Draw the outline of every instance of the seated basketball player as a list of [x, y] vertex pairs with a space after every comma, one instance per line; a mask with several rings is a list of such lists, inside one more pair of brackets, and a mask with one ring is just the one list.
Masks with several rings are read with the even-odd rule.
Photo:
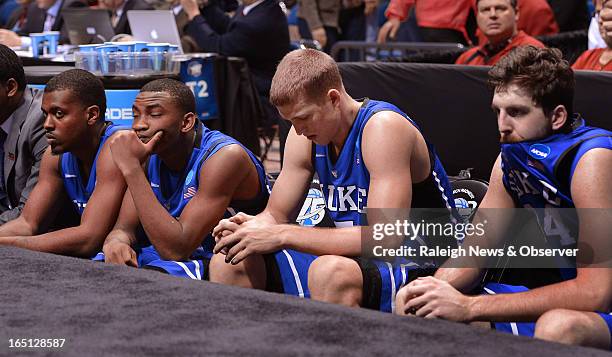
[[204, 280], [208, 274], [207, 264], [212, 254], [214, 242], [210, 233], [213, 227], [224, 217], [228, 217], [239, 211], [255, 214], [261, 212], [267, 203], [268, 189], [265, 175], [262, 165], [254, 155], [235, 140], [219, 132], [207, 129], [195, 115], [195, 99], [190, 89], [179, 81], [168, 79], [151, 81], [143, 87], [134, 102], [133, 107], [134, 116], [133, 131], [125, 131], [113, 138], [110, 144], [113, 159], [129, 187], [116, 226], [105, 241], [103, 253], [106, 262], [153, 268], [174, 275]]
[[[265, 211], [255, 217], [241, 214], [232, 219], [224, 220], [215, 228], [216, 250], [225, 254], [213, 257], [210, 281], [271, 290], [354, 306], [359, 305], [391, 312], [394, 292], [407, 282], [406, 266], [394, 266], [392, 276], [386, 263], [352, 258], [362, 255], [360, 226], [366, 224], [365, 207], [378, 208], [441, 207], [446, 210], [454, 204], [446, 175], [438, 159], [413, 121], [392, 104], [373, 100], [356, 101], [345, 92], [337, 65], [328, 55], [316, 50], [291, 51], [280, 63], [272, 83], [271, 100], [282, 116], [293, 124], [286, 146], [285, 162]], [[318, 174], [326, 202], [326, 207], [335, 223], [336, 228], [312, 228], [289, 225], [307, 192], [314, 173]]]
[[[579, 247], [575, 260], [582, 264], [576, 269], [556, 269], [556, 276], [532, 285], [533, 289], [497, 283], [487, 283], [483, 289], [477, 287], [483, 277], [479, 268], [441, 268], [431, 277], [417, 279], [399, 291], [397, 301], [399, 314], [414, 313], [418, 316], [465, 322], [490, 321], [496, 329], [517, 334], [534, 336], [559, 342], [578, 344], [609, 349], [611, 345], [612, 317], [609, 313], [612, 302], [612, 275], [610, 249], [612, 194], [612, 132], [587, 126], [582, 118], [571, 115], [573, 107], [574, 79], [572, 71], [557, 49], [539, 49], [529, 46], [512, 51], [489, 72], [490, 82], [495, 89], [491, 107], [497, 112], [501, 146], [501, 152], [492, 171], [489, 188], [478, 210], [497, 208], [533, 207], [546, 209], [540, 224], [548, 242], [557, 242], [562, 247]], [[508, 231], [511, 214], [488, 224], [501, 232]], [[577, 215], [570, 220], [554, 217], [560, 208], [577, 208]], [[516, 278], [526, 285], [531, 276], [541, 274], [541, 270], [533, 269]], [[472, 297], [463, 293], [476, 292]], [[515, 323], [509, 321], [532, 321]]]
[[[120, 128], [104, 120], [106, 100], [103, 84], [99, 79], [87, 71], [74, 69], [62, 73], [52, 78], [45, 87], [42, 102], [42, 110], [45, 116], [44, 127], [49, 146], [42, 159], [39, 180], [27, 201], [19, 218], [0, 226], [0, 244], [53, 253], [83, 257], [91, 257], [100, 250], [105, 238], [115, 223], [126, 187], [123, 177], [112, 159], [107, 141]], [[62, 230], [44, 233], [63, 203], [67, 202], [67, 197], [81, 215], [80, 225]]]

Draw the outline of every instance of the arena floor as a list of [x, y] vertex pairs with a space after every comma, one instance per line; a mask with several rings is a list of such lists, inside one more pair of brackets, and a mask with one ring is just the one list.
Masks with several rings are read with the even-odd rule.
[[[610, 356], [604, 351], [559, 345], [472, 328], [461, 324], [400, 317], [363, 309], [353, 309], [280, 295], [170, 277], [156, 272], [96, 263], [90, 261], [0, 246], [0, 355], [52, 355], [75, 356], [122, 355], [285, 355], [350, 355], [499, 356]], [[10, 338], [65, 338], [64, 347], [55, 349], [9, 349]]]

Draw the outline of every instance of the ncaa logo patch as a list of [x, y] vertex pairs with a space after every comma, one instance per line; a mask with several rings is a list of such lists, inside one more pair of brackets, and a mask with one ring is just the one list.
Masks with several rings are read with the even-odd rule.
[[541, 160], [547, 158], [551, 151], [550, 147], [547, 146], [543, 144], [534, 144], [529, 147], [529, 151], [528, 152], [530, 156], [538, 160]]
[[318, 224], [322, 221], [325, 216], [325, 200], [322, 193], [319, 189], [311, 188], [308, 192], [307, 196], [296, 220], [297, 223], [303, 226], [314, 226]]
[[190, 76], [192, 76], [197, 77], [201, 75], [202, 71], [202, 64], [197, 61], [192, 61], [188, 66], [187, 71]]

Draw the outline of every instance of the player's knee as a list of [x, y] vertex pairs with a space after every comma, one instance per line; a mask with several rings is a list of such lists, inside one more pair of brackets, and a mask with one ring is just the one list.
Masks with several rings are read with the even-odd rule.
[[321, 256], [314, 261], [309, 269], [308, 278], [308, 283], [312, 298], [325, 301], [341, 303], [351, 305], [358, 305], [362, 288], [362, 279], [361, 272], [358, 265], [355, 261], [348, 258], [336, 256]]
[[211, 258], [209, 270], [211, 282], [242, 287], [262, 289], [265, 288], [265, 267], [257, 259], [261, 260], [261, 257], [248, 257], [236, 265], [230, 264], [225, 262], [225, 255], [221, 254], [216, 254]]
[[212, 258], [210, 262], [210, 281], [224, 284], [233, 285], [232, 282], [235, 281], [246, 274], [245, 267], [243, 263], [233, 265], [225, 262], [225, 255], [221, 254], [215, 254]]
[[536, 338], [568, 344], [580, 344], [584, 339], [584, 333], [589, 330], [585, 327], [589, 324], [588, 318], [582, 313], [576, 311], [561, 309], [555, 309], [545, 313], [536, 321], [535, 336]]

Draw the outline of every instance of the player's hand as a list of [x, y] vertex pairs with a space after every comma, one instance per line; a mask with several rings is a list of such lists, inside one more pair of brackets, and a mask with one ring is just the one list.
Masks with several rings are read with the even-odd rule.
[[117, 133], [111, 138], [110, 147], [113, 159], [117, 166], [124, 175], [128, 174], [132, 170], [141, 166], [152, 152], [159, 141], [162, 137], [162, 132], [155, 133], [154, 136], [145, 143], [143, 143], [133, 131], [124, 130]]
[[311, 31], [312, 36], [314, 41], [315, 39], [320, 44], [322, 48], [326, 48], [325, 47], [327, 43], [327, 38], [325, 30], [323, 27], [321, 27]]
[[602, 24], [602, 27], [604, 31], [608, 37], [612, 37], [612, 1], [608, 0], [605, 0], [603, 6], [602, 10], [600, 12], [600, 20]]
[[124, 242], [116, 240], [111, 241], [103, 245], [103, 251], [105, 258], [105, 262], [113, 264], [125, 265], [134, 267], [138, 267], [136, 251], [135, 253], [134, 249], [130, 245]]
[[469, 322], [473, 319], [470, 308], [472, 299], [468, 296], [464, 295], [458, 291], [447, 282], [433, 277], [422, 277], [413, 281], [400, 290], [400, 302], [402, 306], [398, 306], [398, 314], [404, 315], [413, 313], [417, 316], [427, 318], [439, 318], [452, 321], [461, 322]]
[[195, 17], [200, 14], [199, 4], [198, 4], [197, 0], [180, 0], [180, 3], [187, 16], [190, 21]]
[[4, 29], [0, 29], [0, 44], [3, 44], [9, 47], [20, 47], [21, 45], [21, 38], [15, 32], [8, 30]]
[[409, 290], [408, 286], [403, 286], [398, 292], [396, 296], [396, 307], [395, 314], [403, 316], [414, 316], [416, 309], [412, 308], [407, 310], [406, 305], [410, 300], [412, 298], [417, 296], [413, 295], [409, 295]]
[[364, 10], [364, 15], [367, 16], [374, 12], [376, 9], [378, 5], [378, 0], [364, 0], [365, 7]]
[[213, 250], [215, 254], [226, 250], [225, 261], [234, 265], [239, 263], [247, 257], [251, 255], [259, 255], [273, 252], [282, 249], [283, 243], [280, 237], [282, 226], [268, 223], [264, 220], [257, 219], [253, 219], [240, 225], [234, 232], [219, 239], [216, 244]]
[[387, 40], [387, 38], [394, 40], [399, 29], [401, 22], [398, 18], [390, 18], [380, 29], [378, 33], [377, 42], [380, 43], [385, 43]]
[[221, 220], [213, 230], [212, 234], [216, 241], [224, 236], [237, 230], [240, 225], [255, 218], [255, 216], [248, 215], [242, 212], [241, 212], [229, 218]]

